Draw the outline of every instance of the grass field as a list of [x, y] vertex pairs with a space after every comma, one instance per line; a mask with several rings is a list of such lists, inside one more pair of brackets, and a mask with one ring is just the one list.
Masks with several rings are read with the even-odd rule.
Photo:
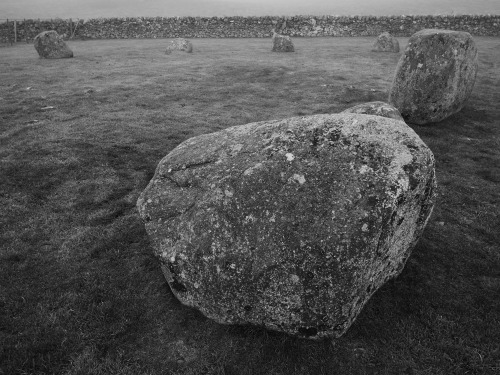
[[160, 159], [186, 138], [254, 121], [323, 113], [334, 113], [363, 102], [386, 99], [399, 54], [370, 53], [373, 38], [295, 38], [296, 53], [272, 54], [270, 39], [194, 39], [194, 54], [163, 55], [168, 40], [69, 41], [75, 55], [74, 59], [40, 60], [32, 45], [21, 44], [0, 49], [0, 374], [402, 374], [500, 374], [500, 38], [475, 37], [480, 52], [479, 71], [473, 95], [462, 112], [431, 126], [411, 126], [435, 153], [439, 188], [436, 207], [427, 227], [402, 274], [379, 290], [365, 307], [356, 322], [340, 340], [313, 343], [255, 327], [221, 326], [179, 303], [168, 289], [134, 205], [138, 196], [150, 180]]

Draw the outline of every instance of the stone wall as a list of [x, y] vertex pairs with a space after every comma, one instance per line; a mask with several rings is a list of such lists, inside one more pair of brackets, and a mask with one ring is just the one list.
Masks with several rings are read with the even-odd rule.
[[[31, 41], [39, 32], [51, 29], [70, 37], [85, 39], [170, 38], [176, 37], [197, 38], [243, 38], [270, 37], [272, 27], [279, 32], [293, 37], [312, 36], [375, 36], [387, 30], [395, 36], [407, 37], [424, 28], [452, 29], [465, 31], [477, 36], [500, 36], [500, 15], [444, 15], [440, 16], [306, 16], [281, 17], [277, 16], [257, 17], [170, 17], [102, 18], [76, 22], [68, 20], [39, 21], [35, 20], [17, 21], [17, 41]], [[0, 35], [5, 35], [6, 31], [5, 24], [0, 24]], [[12, 20], [9, 27], [12, 28]]]
[[79, 29], [84, 25], [84, 20], [75, 21], [62, 19], [44, 20], [35, 20], [30, 19], [26, 20], [4, 20], [4, 22], [0, 23], [0, 43], [4, 43], [13, 42], [17, 35], [17, 42], [32, 42], [35, 36], [44, 31], [50, 30], [54, 30], [67, 39], [73, 37], [78, 38]]

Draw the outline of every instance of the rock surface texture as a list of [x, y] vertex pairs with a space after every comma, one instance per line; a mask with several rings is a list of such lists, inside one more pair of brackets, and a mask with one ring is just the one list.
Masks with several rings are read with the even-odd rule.
[[400, 50], [399, 41], [390, 34], [391, 33], [385, 32], [381, 34], [380, 34], [375, 41], [373, 46], [372, 51], [379, 52], [391, 52], [398, 53]]
[[383, 117], [392, 118], [398, 120], [405, 121], [397, 109], [391, 105], [387, 103], [379, 101], [374, 101], [360, 104], [349, 108], [340, 113], [353, 113], [362, 114], [375, 115]]
[[476, 46], [470, 34], [466, 32], [443, 30], [426, 29], [416, 33], [409, 39], [407, 47], [398, 64], [390, 92], [388, 101], [398, 109], [408, 123], [423, 124], [438, 122], [461, 110], [472, 92], [476, 77], [478, 66]]
[[281, 35], [277, 33], [276, 33], [273, 28], [272, 32], [273, 32], [272, 40], [273, 42], [273, 46], [272, 51], [275, 52], [294, 52], [294, 45], [290, 37], [288, 36]]
[[435, 183], [433, 154], [415, 132], [402, 121], [381, 117], [356, 114], [332, 114], [301, 117], [243, 125], [188, 139], [161, 160], [151, 181], [138, 200], [137, 206], [171, 289], [182, 303], [197, 308], [207, 317], [224, 324], [254, 324], [306, 338], [339, 337], [347, 330], [371, 295], [385, 282], [399, 274], [421, 234], [432, 211]]
[[36, 50], [41, 58], [55, 59], [62, 58], [72, 58], [73, 54], [72, 50], [68, 47], [64, 41], [58, 34], [56, 31], [50, 30], [52, 31], [45, 31], [37, 35], [34, 39], [34, 46]]
[[177, 38], [173, 40], [172, 40], [170, 44], [167, 48], [165, 52], [165, 54], [170, 54], [174, 51], [184, 51], [188, 53], [192, 53], [193, 49], [192, 43], [186, 39], [182, 38]]

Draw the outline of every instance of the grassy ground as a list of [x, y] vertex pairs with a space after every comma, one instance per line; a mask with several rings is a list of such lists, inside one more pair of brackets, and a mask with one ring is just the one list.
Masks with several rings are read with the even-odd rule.
[[167, 40], [132, 40], [69, 42], [76, 58], [60, 60], [40, 60], [32, 45], [21, 44], [0, 50], [0, 374], [500, 374], [500, 38], [477, 37], [480, 66], [474, 92], [466, 107], [458, 114], [433, 126], [412, 126], [437, 156], [438, 202], [427, 228], [402, 274], [377, 292], [346, 335], [334, 342], [311, 342], [253, 327], [220, 326], [181, 304], [171, 295], [134, 206], [137, 198], [150, 179], [159, 160], [187, 137], [255, 121], [321, 113], [335, 113], [361, 102], [386, 99], [399, 54], [370, 53], [372, 38], [331, 38], [295, 39], [296, 54], [271, 54], [271, 40], [194, 40], [194, 54], [163, 55]]

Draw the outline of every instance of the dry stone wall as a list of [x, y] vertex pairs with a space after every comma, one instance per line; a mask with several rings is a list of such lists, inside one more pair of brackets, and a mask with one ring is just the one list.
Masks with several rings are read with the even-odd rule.
[[[476, 36], [500, 36], [500, 15], [456, 15], [428, 16], [323, 16], [303, 16], [283, 17], [275, 16], [253, 17], [152, 17], [117, 18], [102, 18], [76, 21], [64, 20], [52, 20], [48, 21], [30, 20], [17, 21], [17, 41], [31, 41], [39, 33], [46, 30], [54, 30], [69, 37], [89, 39], [168, 38], [182, 37], [189, 38], [251, 38], [270, 37], [273, 27], [279, 33], [295, 37], [332, 36], [376, 36], [387, 30], [394, 36], [407, 37], [425, 28], [434, 28], [466, 31]], [[0, 38], [6, 39], [5, 35], [12, 35], [13, 22], [0, 24]]]
[[54, 30], [65, 39], [72, 37], [78, 37], [78, 31], [84, 24], [84, 20], [80, 20], [76, 21], [63, 19], [43, 20], [37, 20], [29, 19], [27, 20], [7, 20], [1, 23], [0, 24], [0, 42], [14, 42], [16, 38], [18, 42], [32, 42], [38, 34], [44, 31]]

